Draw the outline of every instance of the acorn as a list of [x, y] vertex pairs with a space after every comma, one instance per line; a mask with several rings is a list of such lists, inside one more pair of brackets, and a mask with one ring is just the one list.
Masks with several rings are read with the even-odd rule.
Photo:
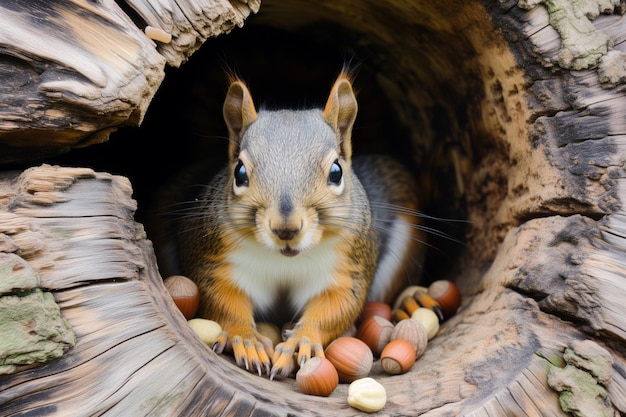
[[386, 374], [395, 375], [406, 373], [412, 367], [416, 360], [416, 352], [413, 346], [409, 341], [402, 339], [398, 339], [390, 342], [385, 347], [381, 353], [381, 365]]
[[363, 308], [359, 317], [359, 321], [364, 322], [368, 318], [375, 315], [382, 317], [388, 320], [391, 320], [392, 314], [391, 307], [387, 304], [383, 302], [369, 301], [364, 304]]
[[371, 370], [373, 363], [373, 353], [367, 344], [358, 338], [342, 336], [336, 339], [327, 346], [325, 352], [325, 356], [334, 366], [337, 371], [339, 377], [339, 381], [343, 383], [348, 383], [360, 378], [366, 377]]
[[320, 357], [312, 357], [300, 368], [296, 374], [296, 382], [301, 392], [311, 395], [322, 396], [329, 396], [337, 386], [339, 381], [338, 373], [333, 364], [327, 359]]
[[424, 326], [420, 321], [411, 318], [397, 323], [391, 335], [391, 341], [398, 340], [405, 340], [411, 343], [416, 353], [416, 359], [422, 356], [427, 347], [428, 341], [428, 337], [427, 332]]
[[392, 322], [380, 316], [371, 316], [359, 326], [356, 337], [366, 343], [372, 351], [374, 356], [378, 356], [387, 343], [390, 341], [394, 326]]
[[428, 294], [439, 303], [443, 314], [445, 318], [449, 318], [455, 314], [461, 304], [461, 296], [457, 286], [453, 282], [446, 280], [439, 280], [433, 282], [428, 288]]
[[185, 276], [179, 275], [174, 275], [164, 279], [163, 282], [174, 302], [187, 320], [192, 319], [195, 315], [199, 306], [200, 297], [198, 288], [195, 282]]

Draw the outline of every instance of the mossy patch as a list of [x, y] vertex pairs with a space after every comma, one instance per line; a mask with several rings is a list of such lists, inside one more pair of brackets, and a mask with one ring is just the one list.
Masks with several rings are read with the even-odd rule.
[[591, 416], [600, 417], [614, 417], [614, 410], [606, 389], [611, 379], [613, 361], [610, 353], [591, 340], [572, 342], [569, 347], [565, 349], [563, 356], [566, 363], [564, 367], [551, 366], [548, 372], [548, 383], [550, 387], [559, 393], [559, 404], [563, 410], [577, 417]]
[[47, 362], [60, 357], [76, 343], [76, 337], [71, 327], [63, 318], [52, 294], [37, 288], [27, 293], [19, 295], [7, 295], [0, 297], [0, 374], [14, 373], [20, 365], [29, 365]]

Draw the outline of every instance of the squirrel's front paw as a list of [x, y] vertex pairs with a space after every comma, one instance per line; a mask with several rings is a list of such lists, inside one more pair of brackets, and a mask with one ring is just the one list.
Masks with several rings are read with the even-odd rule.
[[230, 346], [232, 350], [237, 365], [249, 371], [256, 371], [260, 376], [265, 371], [269, 376], [271, 367], [270, 358], [274, 355], [273, 345], [270, 339], [260, 334], [253, 327], [235, 326], [230, 327], [226, 326], [225, 330], [221, 332], [213, 346], [213, 350], [217, 353], [222, 353], [226, 346]]
[[324, 357], [324, 352], [322, 344], [317, 342], [311, 342], [310, 338], [306, 336], [300, 336], [293, 334], [288, 340], [277, 345], [272, 360], [273, 365], [271, 370], [270, 379], [272, 379], [276, 376], [287, 377], [293, 369], [294, 365], [293, 356], [296, 351], [298, 352], [297, 362], [300, 367], [312, 356]]

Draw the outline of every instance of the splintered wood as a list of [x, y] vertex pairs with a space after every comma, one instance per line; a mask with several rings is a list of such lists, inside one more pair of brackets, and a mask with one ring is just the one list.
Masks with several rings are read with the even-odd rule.
[[0, 3], [0, 43], [3, 54], [0, 58], [0, 71], [3, 81], [0, 95], [0, 163], [13, 162], [33, 157], [12, 145], [18, 140], [21, 147], [37, 150], [39, 155], [65, 153], [69, 147], [81, 147], [106, 141], [111, 133], [121, 126], [136, 126], [141, 123], [152, 99], [165, 75], [165, 65], [179, 66], [209, 38], [230, 32], [234, 27], [241, 26], [248, 15], [259, 10], [259, 0], [229, 2], [225, 0], [172, 0], [156, 1], [132, 0], [125, 2], [137, 17], [137, 26], [115, 1], [95, 2], [83, 0], [43, 3]]

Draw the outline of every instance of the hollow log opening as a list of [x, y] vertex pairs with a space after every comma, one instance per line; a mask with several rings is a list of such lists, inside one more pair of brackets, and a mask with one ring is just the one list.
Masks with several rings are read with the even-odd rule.
[[[114, 134], [108, 143], [75, 151], [56, 161], [62, 163], [78, 163], [131, 177], [139, 204], [137, 217], [142, 222], [145, 205], [152, 201], [152, 193], [177, 170], [200, 158], [226, 158], [226, 130], [221, 114], [222, 101], [227, 87], [227, 74], [235, 73], [248, 83], [256, 103], [269, 108], [303, 108], [323, 105], [333, 80], [344, 65], [354, 70], [359, 112], [354, 131], [355, 153], [382, 152], [392, 154], [413, 171], [420, 187], [426, 226], [436, 231], [430, 235], [428, 261], [424, 268], [424, 282], [450, 277], [450, 267], [467, 248], [466, 235], [473, 232], [471, 258], [476, 265], [489, 264], [506, 230], [518, 220], [511, 218], [499, 219], [499, 223], [487, 225], [507, 193], [507, 172], [511, 166], [509, 143], [513, 134], [525, 138], [523, 108], [518, 94], [523, 80], [513, 58], [487, 12], [477, 2], [464, 6], [422, 4], [373, 6], [269, 2], [265, 2], [259, 13], [247, 20], [245, 27], [225, 36], [210, 40], [180, 68], [170, 68], [140, 128], [126, 128]], [[150, 149], [151, 158], [139, 160], [136, 156]]]
[[[389, 377], [379, 369], [372, 371], [386, 386], [390, 397], [385, 411], [392, 415], [534, 415], [563, 415], [556, 390], [548, 388], [549, 369], [566, 367], [561, 354], [571, 340], [603, 336], [601, 343], [623, 356], [624, 330], [619, 327], [619, 307], [600, 314], [595, 302], [573, 301], [579, 290], [568, 278], [592, 279], [593, 251], [604, 246], [599, 230], [604, 215], [620, 209], [613, 186], [604, 169], [613, 162], [611, 142], [581, 163], [578, 152], [588, 138], [597, 138], [596, 124], [559, 133], [584, 105], [562, 92], [573, 77], [555, 66], [538, 64], [526, 38], [519, 43], [522, 11], [515, 2], [393, 1], [388, 2], [332, 1], [309, 2], [265, 0], [258, 14], [248, 18], [245, 27], [208, 41], [180, 68], [170, 68], [140, 128], [125, 128], [112, 135], [108, 143], [74, 151], [52, 162], [87, 166], [130, 177], [139, 204], [136, 218], [141, 222], [156, 190], [178, 170], [198, 159], [226, 158], [227, 139], [221, 111], [229, 71], [246, 80], [257, 103], [270, 108], [322, 106], [332, 83], [344, 64], [354, 68], [359, 111], [353, 135], [356, 153], [383, 152], [394, 155], [414, 172], [423, 200], [426, 226], [432, 229], [423, 280], [452, 279], [460, 287], [465, 301], [457, 315], [445, 322], [439, 334], [407, 375]], [[350, 415], [345, 402], [346, 386], [339, 386], [337, 394], [325, 399], [298, 394], [293, 381], [273, 382], [250, 375], [209, 353], [209, 365], [219, 364], [203, 383], [225, 383], [216, 390], [215, 403], [230, 412], [257, 410], [271, 414]], [[623, 377], [609, 399], [622, 407]], [[579, 171], [569, 170], [570, 163], [580, 163]], [[546, 12], [536, 16], [548, 21]]]

